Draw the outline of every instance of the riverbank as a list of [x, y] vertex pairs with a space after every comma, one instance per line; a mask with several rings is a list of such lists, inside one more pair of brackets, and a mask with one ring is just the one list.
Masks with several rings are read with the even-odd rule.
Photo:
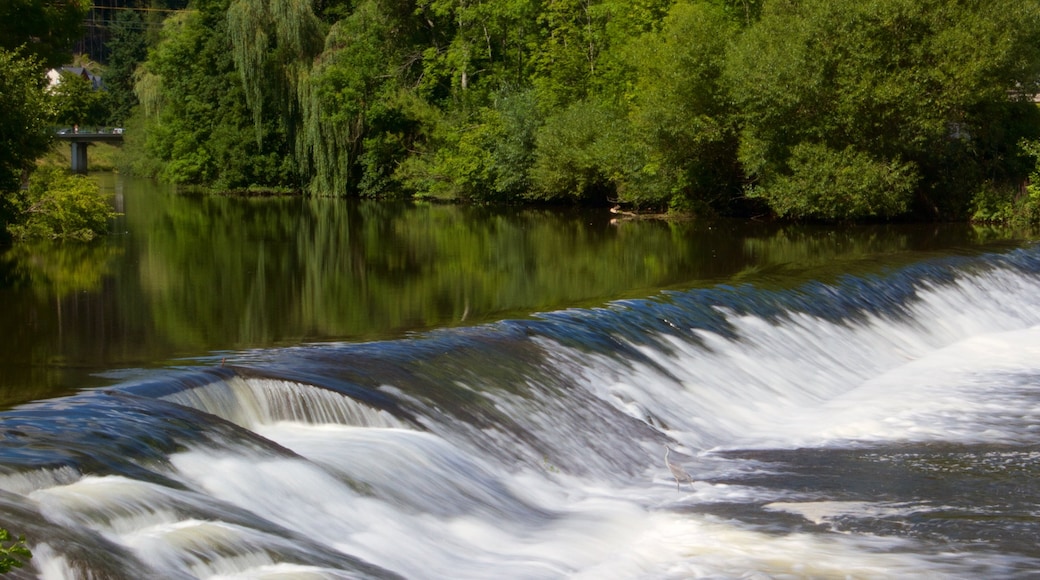
[[[119, 157], [122, 153], [120, 147], [106, 143], [95, 143], [90, 145], [89, 156], [89, 171], [118, 172], [118, 163]], [[57, 166], [66, 168], [71, 167], [71, 149], [67, 142], [54, 142], [48, 154], [36, 160], [37, 166]]]

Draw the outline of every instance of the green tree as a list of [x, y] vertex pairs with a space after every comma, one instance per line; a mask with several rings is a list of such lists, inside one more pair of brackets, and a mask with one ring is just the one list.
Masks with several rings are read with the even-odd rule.
[[36, 158], [48, 150], [52, 140], [50, 129], [50, 105], [44, 86], [44, 81], [38, 62], [32, 58], [22, 58], [19, 53], [0, 49], [0, 109], [3, 113], [0, 117], [0, 224], [7, 224], [13, 217], [15, 195], [34, 164]]
[[30, 181], [28, 190], [19, 194], [17, 205], [17, 223], [8, 227], [9, 232], [17, 239], [41, 238], [50, 239], [69, 239], [87, 241], [107, 231], [109, 219], [116, 215], [109, 202], [97, 183], [82, 176], [72, 175], [58, 167], [42, 167], [35, 171]]
[[627, 176], [619, 199], [638, 206], [670, 206], [677, 209], [698, 209], [702, 211], [727, 211], [739, 192], [741, 177], [736, 157], [737, 135], [734, 123], [735, 110], [729, 104], [721, 78], [728, 46], [736, 39], [737, 25], [724, 9], [705, 2], [679, 2], [672, 7], [660, 30], [639, 36], [627, 51], [637, 73], [631, 99], [632, 141], [640, 156], [636, 172]]
[[[507, 86], [516, 87], [526, 82], [532, 63], [529, 48], [537, 43], [538, 33], [536, 18], [539, 6], [535, 0], [504, 0], [496, 2], [472, 2], [464, 0], [420, 0], [418, 15], [428, 23], [422, 55], [423, 85], [432, 91], [428, 94], [435, 99], [442, 96], [461, 101], [465, 94], [477, 89], [478, 98], [483, 98]], [[471, 103], [473, 98], [466, 95]]]
[[94, 125], [103, 124], [108, 117], [107, 99], [104, 92], [96, 89], [91, 80], [69, 71], [63, 71], [57, 84], [50, 89], [50, 96], [52, 100], [55, 115], [54, 119], [57, 123], [67, 125]]
[[104, 72], [103, 78], [109, 101], [109, 114], [108, 123], [118, 126], [124, 125], [138, 101], [134, 91], [134, 74], [137, 66], [147, 58], [147, 46], [145, 38], [145, 22], [136, 10], [119, 10], [110, 29], [111, 35], [107, 45], [109, 50], [108, 64]]
[[[136, 173], [155, 176], [174, 183], [192, 183], [230, 191], [257, 185], [269, 187], [291, 187], [295, 185], [295, 170], [283, 122], [274, 115], [261, 117], [259, 140], [255, 121], [247, 105], [242, 78], [236, 70], [228, 42], [226, 4], [219, 2], [208, 4], [199, 2], [200, 10], [178, 13], [164, 22], [161, 40], [138, 70], [135, 92], [141, 104], [134, 131], [129, 131], [126, 146], [132, 160], [130, 169]], [[134, 134], [143, 134], [142, 140], [130, 139]]]
[[542, 38], [533, 56], [535, 69], [531, 81], [538, 92], [539, 100], [547, 110], [559, 110], [584, 99], [607, 100], [613, 106], [618, 106], [632, 74], [622, 50], [631, 38], [655, 29], [675, 0], [556, 0], [544, 4], [537, 16], [542, 32]]
[[407, 188], [422, 195], [437, 198], [489, 202], [518, 202], [528, 195], [530, 188], [530, 170], [534, 162], [536, 133], [541, 122], [533, 90], [515, 92], [506, 90], [497, 95], [490, 105], [482, 107], [472, 114], [461, 112], [450, 118], [438, 117], [436, 113], [428, 113], [423, 125], [431, 128], [422, 153], [413, 155], [403, 161], [395, 174]]
[[[864, 172], [864, 182], [846, 193], [853, 196], [867, 192], [868, 181], [892, 189], [874, 194], [880, 197], [907, 196], [895, 206], [864, 199], [853, 201], [856, 213], [829, 214], [824, 207], [802, 213], [823, 218], [885, 217], [888, 210], [903, 205], [936, 215], [964, 214], [969, 193], [989, 178], [1012, 180], [1023, 177], [1024, 163], [1009, 151], [1019, 139], [1009, 129], [1034, 133], [1039, 125], [1016, 122], [1030, 118], [1019, 99], [1035, 94], [1040, 73], [1040, 5], [1003, 0], [985, 4], [947, 0], [782, 0], [765, 3], [761, 18], [746, 30], [729, 54], [725, 76], [731, 100], [740, 108], [741, 130], [739, 156], [757, 194], [775, 207], [790, 193], [789, 183], [807, 183], [809, 176], [795, 173], [809, 170], [826, 183], [848, 183], [847, 175], [823, 175], [804, 161], [811, 158], [844, 159], [878, 170]], [[893, 168], [889, 178], [879, 179], [884, 167]], [[839, 172], [840, 165], [828, 162], [824, 164]]]
[[350, 15], [333, 26], [326, 39], [326, 48], [301, 88], [302, 132], [297, 143], [296, 153], [304, 172], [311, 180], [311, 192], [327, 195], [345, 195], [357, 192], [364, 178], [373, 192], [386, 184], [385, 179], [392, 167], [379, 167], [379, 156], [394, 156], [393, 141], [404, 136], [402, 131], [392, 131], [395, 122], [404, 120], [397, 105], [399, 93], [397, 63], [400, 46], [394, 17], [374, 1], [361, 2]]
[[548, 118], [536, 135], [535, 159], [530, 173], [532, 189], [527, 196], [531, 199], [550, 201], [583, 201], [603, 204], [615, 193], [616, 181], [628, 170], [627, 148], [628, 129], [625, 117], [621, 111], [602, 102], [590, 101], [579, 101]]
[[[889, 218], [906, 213], [919, 176], [913, 163], [881, 163], [864, 152], [849, 147], [839, 152], [819, 143], [803, 142], [793, 147], [788, 163], [791, 171], [776, 178], [764, 196], [777, 214], [782, 217], [803, 219], [848, 220], [867, 217]], [[751, 195], [757, 195], [753, 189]]]
[[85, 19], [91, 4], [90, 0], [4, 0], [0, 5], [0, 49], [11, 51], [24, 46], [27, 55], [35, 57], [34, 61], [44, 68], [54, 68], [67, 63], [71, 56], [70, 49], [75, 41], [81, 37]]

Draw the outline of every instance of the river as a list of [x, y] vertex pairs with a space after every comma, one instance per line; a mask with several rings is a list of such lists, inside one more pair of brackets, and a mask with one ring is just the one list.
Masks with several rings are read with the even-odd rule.
[[111, 236], [92, 246], [42, 245], [10, 249], [0, 261], [1, 336], [0, 525], [26, 537], [35, 557], [15, 578], [752, 578], [1031, 577], [1040, 560], [1040, 248], [1007, 232], [953, 225], [815, 227], [705, 222], [618, 221], [610, 212], [483, 208], [310, 199], [195, 197], [143, 182], [102, 176], [122, 212]]

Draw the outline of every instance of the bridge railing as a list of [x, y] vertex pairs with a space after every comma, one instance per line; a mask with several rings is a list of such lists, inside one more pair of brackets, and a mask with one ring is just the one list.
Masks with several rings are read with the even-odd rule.
[[90, 127], [91, 131], [76, 126], [56, 129], [55, 136], [57, 140], [69, 142], [71, 147], [71, 170], [75, 173], [86, 173], [88, 169], [88, 159], [87, 154], [88, 146], [97, 142], [103, 142], [121, 144], [123, 140], [123, 129], [118, 127]]
[[123, 134], [124, 129], [122, 127], [108, 126], [60, 126], [54, 128], [54, 133], [59, 135], [82, 134]]

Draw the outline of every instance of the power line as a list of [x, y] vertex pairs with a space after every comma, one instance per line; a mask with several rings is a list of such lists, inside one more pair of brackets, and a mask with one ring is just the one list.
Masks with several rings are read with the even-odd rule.
[[194, 9], [171, 9], [151, 8], [129, 7], [106, 6], [92, 5], [90, 10], [117, 10], [141, 12], [169, 12], [174, 13], [179, 12], [194, 11]]

